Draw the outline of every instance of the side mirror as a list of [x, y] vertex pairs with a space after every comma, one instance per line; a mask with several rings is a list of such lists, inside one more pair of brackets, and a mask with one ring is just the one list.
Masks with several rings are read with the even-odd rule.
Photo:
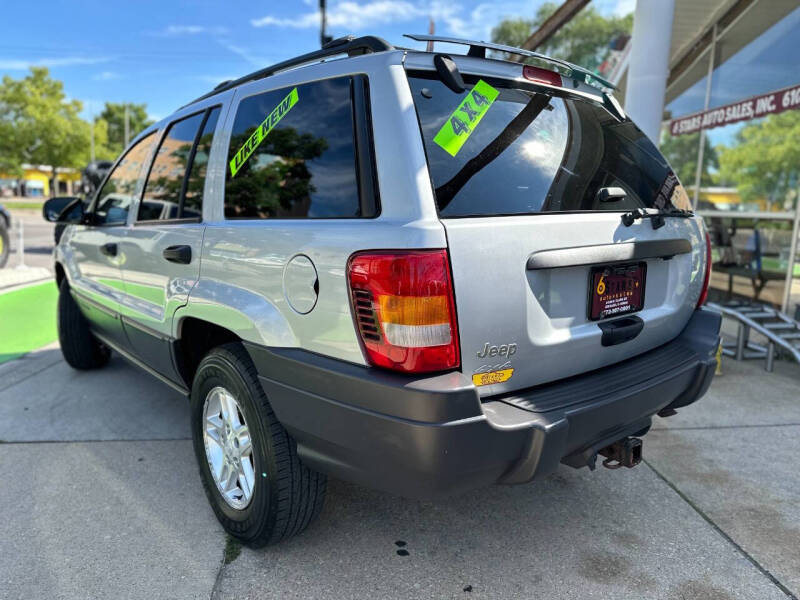
[[71, 196], [65, 196], [61, 197], [55, 197], [46, 201], [43, 206], [43, 215], [44, 219], [50, 222], [69, 223], [80, 223], [83, 219], [85, 210], [83, 202], [80, 198]]

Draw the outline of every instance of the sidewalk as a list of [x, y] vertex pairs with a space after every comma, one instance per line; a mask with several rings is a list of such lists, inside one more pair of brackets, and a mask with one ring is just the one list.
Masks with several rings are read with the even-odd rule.
[[[658, 419], [644, 441], [645, 464], [631, 470], [575, 470], [565, 467], [544, 480], [527, 486], [487, 488], [440, 502], [416, 502], [332, 480], [322, 517], [302, 535], [282, 545], [255, 551], [228, 544], [203, 495], [189, 436], [187, 400], [115, 356], [105, 370], [78, 373], [66, 367], [55, 345], [0, 367], [0, 457], [4, 480], [0, 495], [0, 585], [4, 597], [121, 598], [533, 598], [791, 600], [800, 595], [800, 511], [797, 460], [800, 450], [800, 366], [778, 362], [774, 374], [765, 374], [760, 362], [738, 363], [728, 359], [706, 398], [669, 419]], [[404, 542], [408, 556], [398, 555], [396, 542]]]
[[[47, 268], [41, 267], [16, 267], [8, 264], [5, 268], [0, 269], [0, 293], [21, 287], [26, 285], [45, 281], [53, 277], [52, 273]], [[12, 256], [9, 264], [16, 258]]]

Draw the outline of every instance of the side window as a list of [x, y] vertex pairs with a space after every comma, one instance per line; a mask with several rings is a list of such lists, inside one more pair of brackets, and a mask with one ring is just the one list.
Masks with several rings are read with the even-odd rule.
[[245, 98], [239, 105], [233, 126], [228, 155], [224, 210], [226, 218], [266, 219], [271, 218], [355, 218], [361, 215], [357, 175], [352, 97], [352, 77], [341, 77], [272, 91]]
[[[148, 174], [136, 221], [161, 221], [170, 219], [193, 218], [201, 216], [203, 185], [205, 181], [205, 166], [214, 129], [213, 124], [205, 142], [206, 146], [198, 162], [196, 142], [200, 128], [208, 129], [205, 111], [170, 124]], [[185, 186], [188, 190], [186, 179], [187, 170], [193, 187], [189, 209], [182, 208], [181, 201]], [[217, 108], [212, 111], [214, 123], [219, 112]]]
[[182, 208], [182, 218], [202, 217], [202, 200], [208, 162], [214, 133], [220, 113], [220, 107], [215, 107], [209, 114], [197, 143], [189, 172]]
[[148, 160], [155, 138], [154, 134], [149, 134], [134, 145], [117, 165], [111, 173], [98, 194], [94, 214], [94, 225], [109, 225], [122, 224], [126, 222], [129, 209], [140, 178], [143, 163]]

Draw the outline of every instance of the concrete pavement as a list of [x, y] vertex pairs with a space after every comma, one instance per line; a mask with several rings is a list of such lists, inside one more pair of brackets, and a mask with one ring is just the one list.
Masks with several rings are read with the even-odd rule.
[[53, 267], [52, 260], [52, 251], [54, 244], [54, 225], [44, 220], [40, 210], [24, 209], [13, 209], [9, 211], [12, 216], [12, 228], [9, 232], [11, 251], [6, 268], [13, 268], [18, 266], [19, 262], [17, 251], [18, 245], [18, 222], [23, 221], [24, 233], [25, 264], [30, 267], [38, 267], [45, 268], [52, 272]]
[[68, 369], [54, 346], [0, 367], [0, 441], [0, 468], [3, 474], [0, 498], [0, 597], [119, 598], [565, 598], [786, 599], [800, 595], [798, 540], [800, 476], [795, 472], [800, 445], [800, 368], [781, 364], [774, 375], [764, 375], [761, 363], [724, 362], [724, 372], [705, 399], [670, 419], [658, 419], [644, 443], [647, 464], [632, 470], [574, 470], [564, 467], [546, 480], [529, 486], [488, 488], [438, 503], [411, 501], [332, 480], [324, 513], [303, 535], [280, 546], [256, 551], [245, 549], [228, 565], [223, 562], [226, 540], [203, 495], [189, 439], [187, 401], [115, 356], [107, 369], [81, 374]]

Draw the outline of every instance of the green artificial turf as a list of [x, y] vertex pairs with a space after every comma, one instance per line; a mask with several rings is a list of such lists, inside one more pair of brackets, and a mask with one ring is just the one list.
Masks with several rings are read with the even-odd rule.
[[48, 282], [0, 294], [0, 363], [6, 362], [54, 341], [57, 339], [56, 314], [58, 291], [54, 282]]
[[9, 202], [0, 202], [6, 209], [12, 210], [37, 210], [41, 211], [43, 203], [43, 201], [32, 201], [28, 202], [24, 201], [11, 201]]

